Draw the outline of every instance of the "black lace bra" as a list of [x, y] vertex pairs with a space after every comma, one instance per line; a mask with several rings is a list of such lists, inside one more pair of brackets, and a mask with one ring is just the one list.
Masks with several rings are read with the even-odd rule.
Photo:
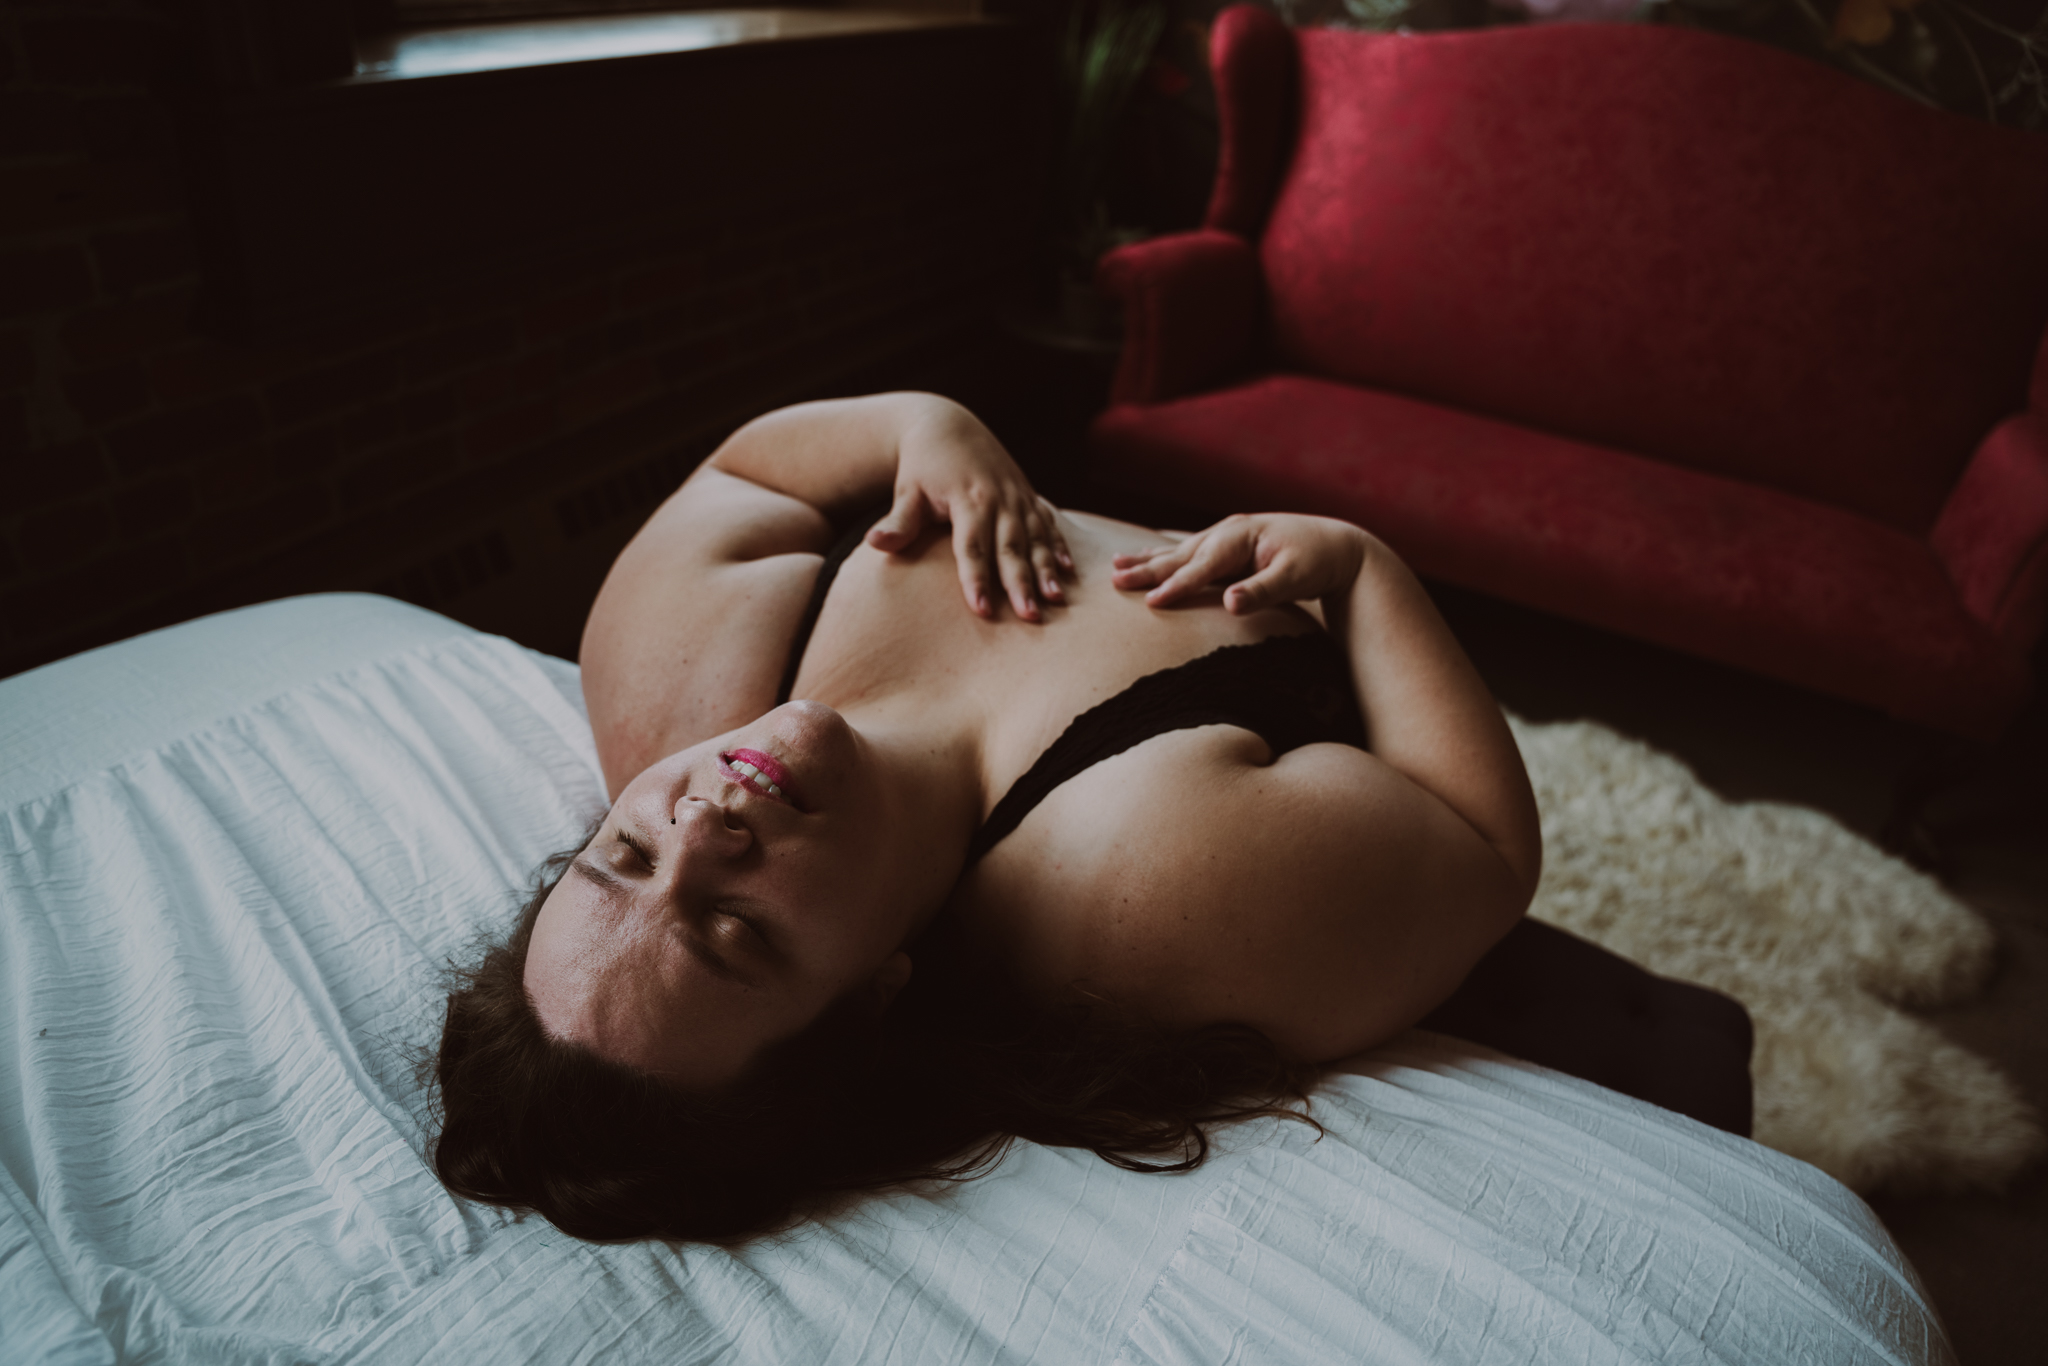
[[[1277, 755], [1310, 743], [1329, 741], [1366, 749], [1368, 738], [1344, 652], [1330, 636], [1320, 630], [1221, 648], [1177, 666], [1144, 675], [1117, 694], [1078, 715], [1004, 795], [970, 841], [967, 862], [973, 864], [1010, 833], [1055, 788], [1091, 766], [1159, 734], [1211, 724], [1233, 724], [1259, 735]], [[827, 593], [841, 565], [881, 514], [859, 520], [827, 553], [799, 626], [778, 694], [778, 704], [788, 700]]]

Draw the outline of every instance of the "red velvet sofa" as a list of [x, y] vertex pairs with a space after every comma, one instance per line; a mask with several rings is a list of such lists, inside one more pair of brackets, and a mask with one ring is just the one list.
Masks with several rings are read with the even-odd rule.
[[1222, 156], [1204, 227], [1111, 252], [1097, 282], [1124, 305], [1127, 332], [1109, 406], [1089, 433], [1098, 470], [1209, 512], [1269, 506], [1341, 515], [1378, 532], [1423, 574], [1866, 703], [1954, 734], [1993, 737], [2024, 703], [2048, 585], [2048, 138], [1932, 111], [1816, 64], [1752, 43], [1667, 26], [1570, 24], [1416, 36], [1287, 29], [1262, 9], [1224, 11], [1212, 31]]

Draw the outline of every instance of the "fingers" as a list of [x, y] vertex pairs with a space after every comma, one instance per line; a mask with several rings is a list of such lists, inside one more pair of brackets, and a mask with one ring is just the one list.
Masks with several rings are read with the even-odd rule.
[[1020, 619], [1033, 622], [1039, 619], [1038, 603], [1029, 556], [1030, 544], [1025, 523], [1009, 507], [998, 507], [992, 520], [994, 535], [993, 569], [1002, 594]]
[[1356, 526], [1333, 519], [1292, 514], [1234, 514], [1176, 544], [1114, 556], [1112, 579], [1119, 590], [1146, 591], [1147, 605], [1165, 608], [1205, 590], [1222, 588], [1222, 605], [1233, 614], [1244, 615], [1325, 596], [1355, 582], [1374, 541]]
[[1072, 574], [1075, 569], [1075, 562], [1060, 527], [1058, 511], [1048, 500], [1041, 497], [1037, 499], [1037, 511], [1044, 527], [1044, 544], [1051, 550], [1053, 558], [1063, 574]]
[[[1043, 607], [1064, 603], [1063, 575], [1072, 571], [1072, 559], [1051, 506], [1033, 496], [1026, 502], [1006, 502], [965, 515], [955, 514], [955, 550], [968, 600], [979, 616], [994, 616], [997, 592], [1022, 621], [1043, 621]], [[970, 564], [974, 587], [967, 591]], [[962, 526], [973, 528], [963, 537]]]
[[1292, 559], [1283, 551], [1271, 565], [1225, 590], [1223, 606], [1234, 615], [1248, 615], [1278, 603], [1295, 601], [1297, 595], [1290, 591], [1288, 581]]
[[1073, 572], [1074, 563], [1060, 527], [1057, 510], [1043, 498], [1034, 498], [1027, 517], [1029, 551], [1035, 587], [1040, 599], [1048, 605], [1063, 603], [1066, 598], [1062, 579]]
[[924, 523], [925, 501], [921, 492], [914, 486], [898, 487], [890, 511], [869, 530], [865, 539], [872, 547], [891, 553], [901, 550], [915, 540]]
[[1166, 607], [1232, 575], [1243, 565], [1245, 557], [1234, 536], [1211, 535], [1191, 539], [1175, 549], [1189, 548], [1183, 562], [1146, 594], [1146, 603], [1153, 607]]
[[1057, 512], [1036, 496], [1015, 510], [1007, 508], [997, 518], [997, 568], [1011, 605], [1021, 619], [1034, 622], [1042, 619], [1041, 607], [1062, 604], [1066, 599], [1061, 577], [1072, 570], [1072, 558], [1058, 525]]
[[1005, 600], [1020, 619], [1032, 622], [1043, 620], [1043, 607], [1065, 603], [1063, 579], [1073, 573], [1074, 561], [1061, 530], [1057, 509], [1025, 487], [974, 490], [938, 501], [914, 492], [900, 496], [888, 516], [869, 533], [869, 543], [887, 551], [905, 548], [932, 516], [951, 523], [955, 563], [964, 599], [978, 617], [993, 618]]
[[1176, 545], [1159, 546], [1137, 552], [1116, 554], [1113, 558], [1112, 584], [1119, 589], [1129, 591], [1155, 587], [1187, 561], [1198, 544], [1191, 539]]
[[1225, 582], [1251, 564], [1257, 529], [1250, 520], [1237, 515], [1171, 544], [1114, 556], [1112, 583], [1121, 590], [1148, 590], [1146, 604], [1156, 608], [1168, 607], [1218, 583]]
[[991, 618], [996, 611], [990, 589], [995, 577], [991, 573], [989, 530], [985, 513], [972, 514], [955, 507], [951, 515], [955, 564], [963, 594], [971, 611], [981, 618]]
[[1064, 588], [1061, 582], [1061, 568], [1054, 550], [1043, 542], [1034, 542], [1030, 549], [1031, 570], [1038, 597], [1049, 606], [1064, 603]]

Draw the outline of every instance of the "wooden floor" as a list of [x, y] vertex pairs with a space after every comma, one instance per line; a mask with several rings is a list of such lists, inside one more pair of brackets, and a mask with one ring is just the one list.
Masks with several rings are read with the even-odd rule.
[[[1857, 708], [1455, 590], [1436, 588], [1439, 603], [1504, 704], [1533, 720], [1596, 719], [1683, 758], [1708, 784], [1727, 797], [1798, 802], [1825, 810], [1860, 832], [1874, 837], [1888, 811], [1895, 784], [1929, 737]], [[1996, 976], [1979, 999], [1926, 1016], [1954, 1041], [1998, 1063], [2037, 1109], [2048, 1114], [2048, 708], [2039, 697], [2005, 741], [1969, 758], [1977, 766], [1934, 802], [1929, 823], [1948, 859], [1950, 887], [1993, 921], [2002, 940]], [[1964, 1366], [2033, 1366], [2048, 1355], [2048, 1165], [2038, 1165], [2001, 1195], [1914, 1198], [1872, 1194], [1870, 1202], [1923, 1276]]]

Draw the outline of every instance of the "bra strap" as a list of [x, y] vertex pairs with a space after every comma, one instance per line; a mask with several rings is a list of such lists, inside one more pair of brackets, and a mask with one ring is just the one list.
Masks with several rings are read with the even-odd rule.
[[1343, 651], [1329, 635], [1318, 631], [1224, 647], [1185, 663], [1141, 677], [1123, 691], [1080, 714], [1004, 795], [971, 840], [966, 861], [970, 867], [1017, 827], [1028, 813], [1056, 788], [1089, 767], [1162, 733], [1214, 724], [1234, 724], [1260, 735], [1277, 755], [1309, 743], [1331, 741], [1366, 749], [1368, 739]]

